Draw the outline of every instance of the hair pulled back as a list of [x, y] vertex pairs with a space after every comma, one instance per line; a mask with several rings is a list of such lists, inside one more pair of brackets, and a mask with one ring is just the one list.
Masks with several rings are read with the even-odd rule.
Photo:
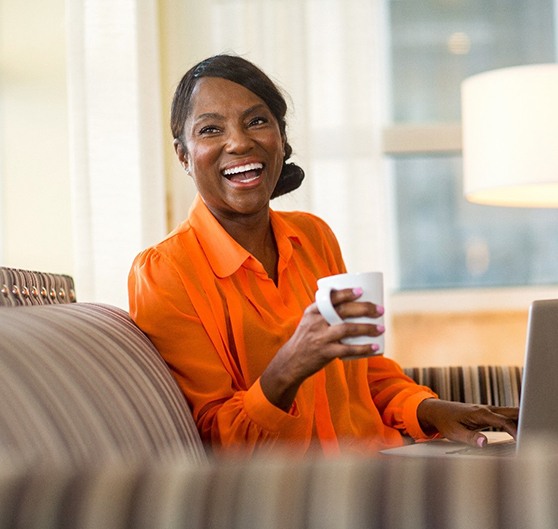
[[297, 189], [301, 184], [304, 178], [304, 171], [296, 164], [286, 162], [292, 154], [292, 148], [287, 140], [286, 129], [286, 121], [287, 105], [285, 99], [273, 81], [259, 68], [248, 60], [235, 55], [219, 54], [203, 60], [186, 72], [175, 90], [171, 108], [171, 129], [174, 139], [178, 139], [184, 146], [183, 135], [184, 124], [190, 113], [192, 105], [192, 94], [197, 81], [204, 77], [218, 77], [234, 82], [248, 89], [265, 102], [278, 122], [280, 132], [285, 141], [285, 154], [281, 173], [271, 198], [275, 198]]

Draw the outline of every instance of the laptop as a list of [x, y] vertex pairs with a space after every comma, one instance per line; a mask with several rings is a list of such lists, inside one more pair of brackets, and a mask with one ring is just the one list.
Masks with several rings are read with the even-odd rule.
[[382, 450], [381, 454], [414, 457], [460, 457], [464, 456], [493, 457], [515, 457], [524, 453], [532, 445], [548, 439], [558, 439], [558, 299], [533, 301], [530, 307], [528, 321], [524, 368], [522, 378], [521, 401], [516, 442], [507, 432], [483, 432], [488, 438], [488, 446], [480, 449], [442, 439], [416, 443], [399, 447]]

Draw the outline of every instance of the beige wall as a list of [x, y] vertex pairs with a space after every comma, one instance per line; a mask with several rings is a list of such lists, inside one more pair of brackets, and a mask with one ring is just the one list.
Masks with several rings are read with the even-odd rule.
[[206, 20], [208, 16], [207, 9], [202, 2], [196, 2], [186, 10], [183, 7], [183, 0], [159, 0], [159, 16], [161, 60], [161, 87], [162, 97], [165, 171], [167, 182], [167, 220], [169, 228], [172, 228], [185, 218], [196, 193], [192, 179], [187, 176], [178, 162], [173, 145], [173, 140], [170, 130], [169, 120], [171, 103], [174, 91], [182, 76], [191, 66], [208, 55], [207, 44], [204, 39], [195, 39], [189, 38], [198, 23], [201, 27], [210, 27], [210, 23]]
[[72, 243], [66, 93], [64, 10], [64, 0], [31, 0], [23, 2], [0, 0], [0, 177], [2, 185], [0, 212], [0, 227], [2, 231], [3, 247], [1, 254], [2, 265], [68, 273], [72, 273]]
[[395, 315], [391, 321], [391, 335], [386, 347], [389, 355], [404, 366], [465, 365], [523, 365], [525, 346], [528, 311], [487, 311], [468, 313], [453, 312], [443, 313], [411, 313]]

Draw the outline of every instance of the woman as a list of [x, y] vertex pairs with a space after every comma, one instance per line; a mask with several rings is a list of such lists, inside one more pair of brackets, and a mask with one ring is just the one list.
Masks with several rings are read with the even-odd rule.
[[[134, 262], [129, 279], [130, 313], [167, 361], [186, 397], [203, 440], [218, 451], [269, 449], [286, 446], [305, 452], [315, 445], [326, 454], [348, 449], [372, 453], [383, 447], [403, 444], [403, 434], [419, 439], [440, 435], [482, 447], [486, 439], [478, 430], [488, 426], [500, 427], [515, 436], [517, 409], [472, 406], [438, 400], [429, 389], [414, 384], [394, 362], [380, 355], [369, 357], [371, 345], [346, 345], [339, 341], [348, 336], [381, 334], [384, 329], [376, 325], [349, 323], [329, 327], [313, 303], [317, 278], [346, 271], [336, 238], [323, 220], [304, 212], [276, 212], [270, 209], [270, 199], [298, 188], [304, 175], [300, 168], [288, 162], [292, 151], [287, 139], [285, 117], [287, 105], [272, 81], [257, 66], [237, 56], [219, 55], [202, 61], [186, 73], [175, 92], [170, 119], [177, 157], [199, 191], [187, 219], [157, 245], [142, 252]], [[341, 317], [378, 316], [384, 308], [358, 301], [360, 290], [335, 291], [331, 297]], [[353, 355], [362, 355], [363, 359], [342, 361]]]

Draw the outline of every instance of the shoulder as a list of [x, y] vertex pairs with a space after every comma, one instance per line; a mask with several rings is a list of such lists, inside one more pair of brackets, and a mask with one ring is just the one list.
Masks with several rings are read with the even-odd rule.
[[300, 236], [305, 236], [322, 239], [324, 238], [336, 240], [334, 233], [330, 226], [321, 218], [309, 212], [297, 211], [278, 211], [274, 213], [279, 216], [285, 223], [298, 232]]
[[172, 231], [161, 241], [141, 251], [135, 258], [132, 265], [132, 272], [143, 275], [147, 274], [152, 275], [161, 272], [172, 275], [172, 271], [177, 267], [177, 262], [185, 261], [184, 257], [188, 254], [188, 249], [195, 241], [195, 235], [188, 221], [184, 221]]

